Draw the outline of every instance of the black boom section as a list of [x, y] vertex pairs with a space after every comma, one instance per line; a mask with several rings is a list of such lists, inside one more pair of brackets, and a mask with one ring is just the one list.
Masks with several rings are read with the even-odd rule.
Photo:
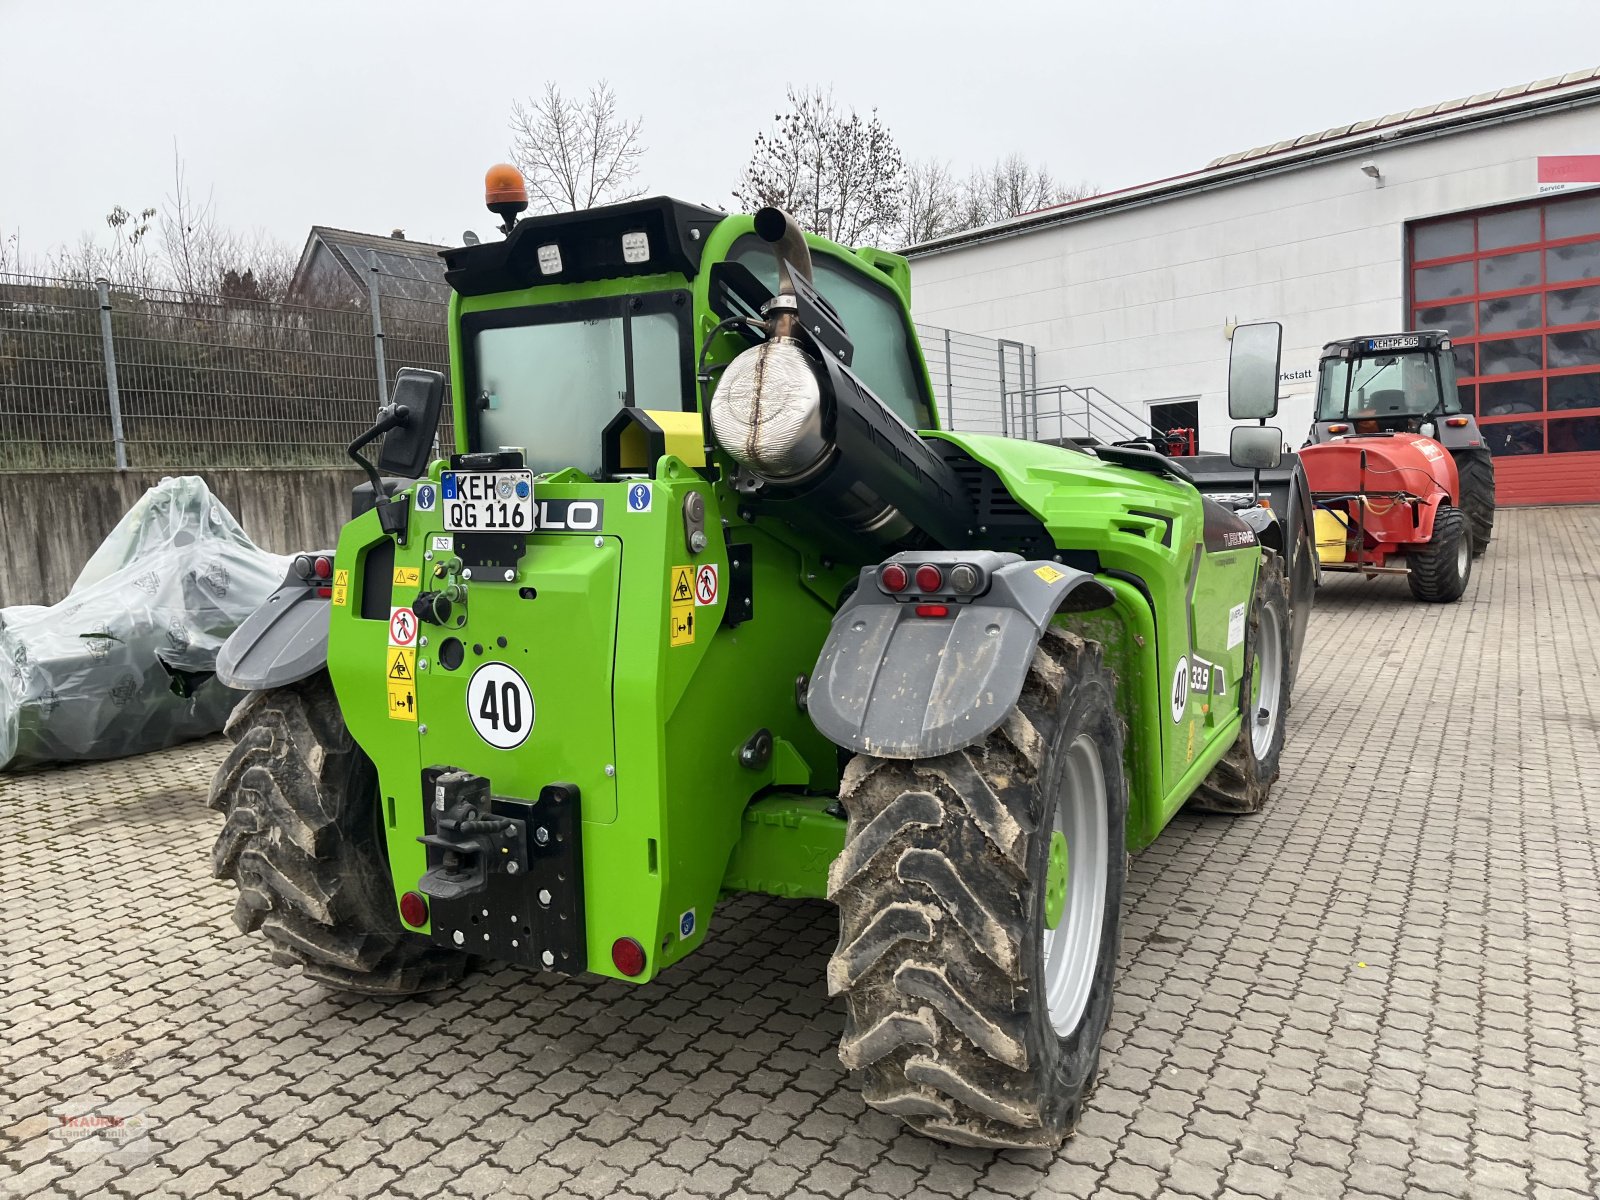
[[[719, 211], [661, 197], [578, 211], [550, 214], [521, 220], [504, 240], [443, 250], [446, 280], [457, 293], [466, 296], [498, 293], [543, 284], [575, 283], [637, 275], [678, 274], [691, 279], [698, 273], [703, 245], [711, 230], [727, 215]], [[644, 256], [630, 262], [624, 253], [623, 235], [645, 234]], [[554, 246], [555, 256], [546, 250], [546, 266], [558, 266], [553, 270], [541, 269], [540, 248]]]

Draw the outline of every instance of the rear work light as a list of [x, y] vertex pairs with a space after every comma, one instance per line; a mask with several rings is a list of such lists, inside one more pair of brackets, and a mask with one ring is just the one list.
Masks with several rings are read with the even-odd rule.
[[924, 594], [937, 594], [943, 589], [943, 574], [937, 566], [930, 564], [925, 564], [917, 568], [915, 575], [915, 582], [917, 591]]
[[909, 586], [910, 578], [906, 568], [897, 563], [889, 563], [881, 568], [879, 577], [880, 583], [884, 590], [891, 593], [903, 592]]
[[1454, 428], [1463, 428], [1469, 425], [1469, 418], [1463, 417], [1447, 417], [1444, 422], [1446, 426]]

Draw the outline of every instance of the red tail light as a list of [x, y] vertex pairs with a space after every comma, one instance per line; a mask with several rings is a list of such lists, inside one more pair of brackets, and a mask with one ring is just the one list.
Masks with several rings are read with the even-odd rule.
[[943, 574], [937, 566], [930, 564], [925, 564], [917, 568], [915, 575], [916, 588], [922, 594], [935, 594], [941, 591], [943, 587]]
[[941, 604], [920, 604], [915, 606], [915, 612], [918, 617], [933, 618], [940, 618], [947, 617], [949, 613], [948, 605]]
[[1447, 417], [1444, 422], [1446, 426], [1454, 428], [1461, 428], [1466, 427], [1469, 423], [1469, 419], [1465, 417]]
[[400, 899], [399, 906], [402, 919], [408, 926], [419, 928], [427, 924], [429, 917], [429, 910], [425, 897], [414, 891], [407, 891]]
[[319, 578], [325, 580], [331, 578], [333, 567], [332, 560], [325, 556], [319, 556], [314, 560], [313, 567], [315, 575]]
[[646, 957], [642, 945], [632, 938], [624, 937], [616, 940], [612, 947], [612, 958], [614, 966], [625, 976], [636, 977], [644, 972], [646, 965]]
[[890, 563], [883, 566], [880, 571], [880, 583], [885, 590], [891, 593], [903, 592], [909, 585], [910, 577], [905, 567], [897, 563]]

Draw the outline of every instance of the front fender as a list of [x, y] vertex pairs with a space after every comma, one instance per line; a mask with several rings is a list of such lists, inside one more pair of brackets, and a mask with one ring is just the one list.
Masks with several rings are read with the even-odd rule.
[[283, 686], [308, 677], [326, 664], [331, 610], [331, 600], [318, 595], [320, 581], [303, 581], [292, 570], [288, 579], [237, 627], [217, 655], [216, 677], [228, 686], [249, 692]]
[[909, 552], [892, 557], [910, 568], [930, 562], [946, 567], [961, 562], [979, 565], [988, 572], [989, 588], [970, 602], [930, 597], [949, 608], [949, 617], [918, 617], [918, 599], [886, 595], [877, 585], [878, 566], [865, 568], [855, 592], [836, 614], [808, 688], [807, 703], [812, 722], [826, 738], [845, 749], [887, 758], [912, 759], [942, 755], [978, 742], [1002, 724], [1018, 700], [1039, 641], [1055, 614], [1066, 609], [1096, 609], [1112, 604], [1113, 595], [1090, 574], [1052, 562], [1024, 561], [1019, 555], [988, 552]]

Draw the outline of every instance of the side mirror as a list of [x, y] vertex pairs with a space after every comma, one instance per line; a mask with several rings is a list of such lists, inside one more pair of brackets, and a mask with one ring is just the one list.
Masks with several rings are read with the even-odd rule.
[[1282, 458], [1282, 434], [1279, 428], [1271, 426], [1235, 426], [1230, 435], [1230, 460], [1234, 466], [1253, 470], [1274, 469], [1280, 465]]
[[403, 405], [407, 411], [406, 418], [385, 434], [376, 465], [381, 474], [416, 479], [425, 473], [432, 454], [441, 413], [445, 384], [444, 376], [440, 372], [415, 368], [403, 368], [397, 374], [391, 404], [396, 411]]
[[1277, 414], [1282, 328], [1277, 321], [1235, 326], [1230, 348], [1228, 386], [1228, 409], [1230, 418], [1236, 420], [1267, 419]]

